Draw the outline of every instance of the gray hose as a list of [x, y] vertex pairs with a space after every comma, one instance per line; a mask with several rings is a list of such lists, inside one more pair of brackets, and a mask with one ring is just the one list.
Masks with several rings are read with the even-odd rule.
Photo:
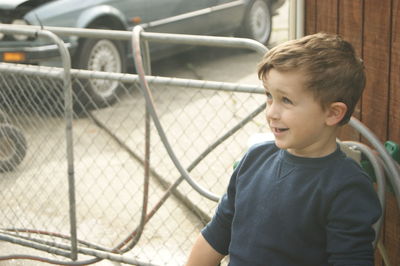
[[360, 133], [368, 140], [380, 155], [383, 162], [383, 165], [387, 173], [387, 176], [390, 182], [393, 187], [394, 193], [396, 197], [397, 203], [398, 208], [400, 209], [400, 168], [391, 157], [386, 150], [384, 146], [374, 134], [371, 130], [370, 130], [357, 119], [353, 117], [349, 120], [349, 125], [356, 129]]
[[152, 95], [146, 80], [141, 54], [140, 39], [140, 34], [143, 30], [140, 26], [136, 26], [133, 30], [132, 46], [133, 46], [135, 66], [140, 82], [141, 86], [140, 87], [146, 101], [146, 105], [151, 116], [153, 120], [154, 124], [170, 158], [181, 175], [189, 184], [193, 188], [199, 193], [203, 196], [209, 199], [217, 202], [219, 200], [219, 196], [207, 190], [202, 187], [195, 181], [191, 178], [185, 168], [182, 166], [174, 152], [161, 124], [156, 111]]

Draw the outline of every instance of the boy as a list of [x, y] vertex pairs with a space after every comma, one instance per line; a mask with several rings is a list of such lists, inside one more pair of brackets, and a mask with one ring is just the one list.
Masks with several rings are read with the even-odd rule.
[[355, 162], [345, 156], [336, 143], [336, 136], [340, 126], [348, 122], [365, 86], [365, 75], [362, 61], [356, 57], [353, 47], [338, 36], [320, 33], [284, 43], [270, 50], [264, 57], [259, 66], [258, 74], [264, 85], [267, 98], [267, 122], [275, 138], [275, 142], [266, 142], [252, 146], [234, 171], [226, 193], [222, 198], [211, 222], [203, 229], [192, 250], [187, 265], [217, 265], [224, 256], [230, 254], [230, 266], [280, 265], [284, 266], [297, 265], [373, 265], [374, 261], [372, 242], [375, 236], [372, 226], [382, 213], [376, 194], [368, 177]]

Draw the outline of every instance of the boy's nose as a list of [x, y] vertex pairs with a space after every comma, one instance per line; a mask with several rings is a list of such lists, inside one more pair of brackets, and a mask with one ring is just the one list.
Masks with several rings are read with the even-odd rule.
[[266, 115], [268, 120], [275, 120], [279, 119], [280, 115], [279, 113], [278, 106], [275, 104], [267, 104], [266, 111]]

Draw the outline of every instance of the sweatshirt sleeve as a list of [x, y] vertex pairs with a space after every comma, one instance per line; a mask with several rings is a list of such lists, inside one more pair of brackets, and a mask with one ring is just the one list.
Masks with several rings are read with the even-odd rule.
[[232, 175], [229, 183], [227, 191], [221, 198], [215, 213], [212, 219], [201, 232], [203, 236], [212, 247], [217, 251], [222, 254], [227, 255], [231, 238], [231, 227], [233, 218], [235, 211], [236, 180], [237, 174], [240, 167], [240, 163]]
[[372, 185], [368, 177], [361, 174], [361, 175], [354, 178], [348, 178], [338, 186], [335, 192], [327, 218], [326, 232], [327, 242], [327, 251], [329, 255], [329, 261], [330, 265], [351, 265], [355, 266], [360, 265], [374, 265], [374, 251], [372, 242], [375, 238], [375, 233], [372, 226], [379, 218], [382, 212], [379, 201]]

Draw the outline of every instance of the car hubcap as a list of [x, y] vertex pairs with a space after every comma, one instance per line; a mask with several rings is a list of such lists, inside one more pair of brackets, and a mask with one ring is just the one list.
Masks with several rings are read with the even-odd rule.
[[[108, 40], [99, 40], [94, 46], [90, 54], [88, 64], [88, 68], [89, 70], [109, 72], [120, 73], [122, 69], [121, 64], [121, 59], [117, 48], [114, 43]], [[115, 90], [118, 86], [118, 82], [109, 80], [99, 79], [92, 79], [91, 82], [93, 88], [97, 94], [104, 98], [111, 96], [115, 93]]]
[[251, 19], [250, 24], [251, 30], [254, 36], [254, 39], [259, 41], [261, 42], [265, 42], [267, 37], [269, 33], [270, 23], [269, 17], [268, 8], [265, 3], [261, 1], [256, 1], [258, 2], [255, 2], [250, 13], [250, 17]]
[[4, 137], [0, 137], [0, 160], [7, 160], [11, 158], [14, 150], [15, 150], [14, 144], [10, 142], [12, 141]]

